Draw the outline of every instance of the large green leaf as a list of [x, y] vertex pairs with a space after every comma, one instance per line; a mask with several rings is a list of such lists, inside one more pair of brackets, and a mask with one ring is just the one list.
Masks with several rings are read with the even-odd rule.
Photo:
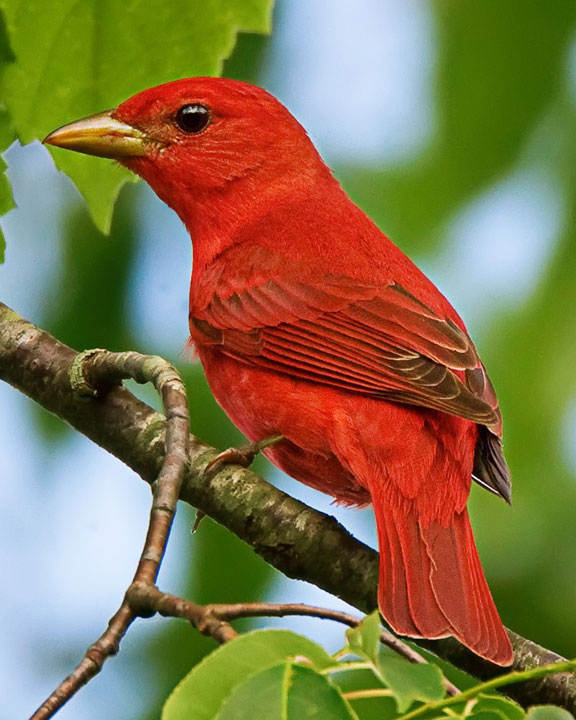
[[306, 638], [291, 632], [282, 630], [265, 630], [244, 634], [215, 651], [196, 666], [176, 688], [167, 700], [163, 710], [162, 720], [212, 720], [225, 698], [229, 696], [233, 690], [247, 680], [250, 676], [274, 666], [290, 657], [306, 657], [316, 668], [321, 669], [334, 665], [335, 661], [322, 648]]
[[[201, 3], [192, 3], [187, 0], [132, 0], [125, 2], [106, 0], [78, 2], [74, 0], [26, 0], [0, 0], [0, 8], [4, 8], [11, 45], [17, 61], [7, 67], [3, 80], [2, 97], [11, 115], [19, 138], [23, 144], [42, 137], [58, 126], [86, 115], [113, 107], [136, 92], [160, 83], [187, 76], [220, 74], [223, 60], [231, 54], [238, 31], [269, 32], [272, 0], [205, 0]], [[92, 215], [99, 228], [108, 231], [114, 201], [121, 186], [130, 177], [127, 172], [112, 164], [70, 153], [54, 151], [54, 156], [58, 167], [70, 175], [87, 200]]]
[[[327, 677], [308, 667], [296, 665], [291, 662], [284, 662], [253, 676], [235, 690], [223, 705], [215, 720], [252, 720], [256, 717], [268, 720], [358, 720], [356, 715]], [[183, 717], [173, 720], [185, 720]]]

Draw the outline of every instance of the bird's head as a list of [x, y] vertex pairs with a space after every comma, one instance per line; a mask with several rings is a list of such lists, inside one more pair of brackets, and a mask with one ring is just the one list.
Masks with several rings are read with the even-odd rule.
[[283, 105], [261, 88], [236, 81], [218, 78], [200, 77], [176, 81], [148, 89], [130, 98], [115, 109], [97, 114], [61, 127], [48, 135], [43, 142], [56, 146], [116, 160], [144, 178], [160, 196], [182, 214], [178, 199], [216, 190], [220, 192], [236, 180], [258, 176], [266, 183], [272, 179], [276, 182], [320, 171], [323, 166], [316, 151], [303, 129]]

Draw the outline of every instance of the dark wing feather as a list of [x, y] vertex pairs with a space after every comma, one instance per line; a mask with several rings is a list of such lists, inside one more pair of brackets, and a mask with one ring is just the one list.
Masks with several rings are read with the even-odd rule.
[[501, 439], [492, 433], [484, 426], [479, 427], [479, 437], [476, 445], [473, 470], [473, 477], [476, 482], [491, 492], [502, 497], [510, 504], [511, 500], [511, 492], [510, 473], [503, 455]]

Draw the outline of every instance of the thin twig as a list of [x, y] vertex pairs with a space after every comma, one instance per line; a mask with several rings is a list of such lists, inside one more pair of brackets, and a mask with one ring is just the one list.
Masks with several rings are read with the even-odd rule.
[[[351, 627], [356, 627], [362, 619], [341, 611], [303, 604], [250, 603], [201, 605], [170, 594], [161, 592], [158, 588], [135, 583], [129, 591], [132, 595], [132, 602], [137, 603], [151, 613], [157, 612], [162, 615], [185, 619], [194, 624], [199, 631], [214, 638], [222, 643], [234, 638], [236, 633], [229, 623], [236, 619], [252, 617], [264, 617], [306, 616], [332, 620]], [[425, 658], [405, 643], [387, 631], [381, 631], [380, 641], [412, 663], [427, 663]], [[446, 692], [453, 697], [460, 692], [457, 687], [445, 679]]]
[[[243, 603], [230, 605], [222, 604], [214, 604], [205, 608], [217, 617], [231, 621], [239, 618], [259, 616], [279, 617], [288, 616], [308, 616], [332, 620], [353, 627], [359, 625], [362, 619], [345, 612], [302, 604]], [[423, 656], [400, 639], [388, 631], [382, 630], [380, 634], [380, 642], [390, 648], [399, 655], [413, 663], [428, 663]], [[456, 695], [461, 691], [446, 679], [445, 684], [448, 695]]]
[[[185, 388], [176, 370], [162, 358], [142, 355], [134, 352], [112, 353], [102, 350], [91, 350], [77, 356], [70, 370], [70, 381], [76, 392], [94, 398], [129, 377], [141, 383], [152, 382], [161, 396], [167, 420], [165, 443], [165, 456], [157, 479], [153, 487], [153, 497], [147, 534], [138, 565], [131, 585], [154, 585], [166, 547], [182, 482], [188, 464], [189, 423]], [[120, 643], [134, 619], [140, 614], [148, 614], [147, 610], [132, 604], [129, 588], [120, 607], [111, 619], [106, 630], [95, 643], [90, 646], [82, 660], [71, 674], [54, 691], [32, 716], [30, 720], [48, 720], [85, 684], [100, 671], [105, 661], [118, 652]]]
[[222, 644], [228, 642], [238, 635], [229, 623], [210, 612], [210, 606], [203, 606], [189, 600], [161, 591], [156, 587], [141, 583], [133, 583], [128, 592], [133, 605], [140, 607], [144, 610], [148, 610], [152, 614], [157, 613], [165, 617], [174, 617], [184, 619], [190, 622], [203, 634], [212, 637]]
[[[276, 617], [293, 616], [307, 616], [333, 620], [351, 627], [356, 627], [362, 619], [345, 612], [304, 604], [290, 604], [258, 603], [223, 604], [213, 604], [205, 607], [216, 616], [230, 621], [241, 618], [260, 616]], [[380, 641], [411, 662], [416, 663], [426, 663], [425, 658], [391, 633], [383, 630], [380, 636]]]

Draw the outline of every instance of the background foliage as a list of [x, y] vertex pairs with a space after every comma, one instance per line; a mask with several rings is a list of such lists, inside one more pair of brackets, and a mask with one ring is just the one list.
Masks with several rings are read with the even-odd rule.
[[[576, 491], [576, 386], [574, 373], [576, 286], [575, 210], [576, 6], [571, 0], [551, 0], [544, 5], [516, 0], [429, 0], [394, 2], [277, 2], [271, 37], [241, 33], [234, 48], [235, 30], [266, 31], [269, 1], [203, 2], [204, 13], [185, 1], [116, 3], [64, 2], [31, 4], [1, 0], [6, 26], [0, 33], [0, 147], [7, 147], [16, 135], [25, 143], [78, 116], [110, 107], [135, 91], [172, 77], [217, 72], [226, 56], [222, 74], [266, 85], [302, 118], [349, 193], [407, 253], [431, 275], [465, 317], [500, 395], [505, 421], [505, 450], [514, 478], [514, 508], [475, 490], [470, 504], [481, 556], [505, 624], [547, 647], [573, 657], [576, 632], [576, 555], [573, 550]], [[62, 425], [0, 386], [0, 465], [9, 518], [0, 530], [2, 566], [16, 597], [6, 601], [0, 621], [6, 640], [0, 654], [12, 686], [10, 717], [21, 717], [51, 690], [107, 619], [129, 575], [141, 536], [148, 494], [128, 474], [69, 433]], [[193, 429], [202, 438], [222, 448], [239, 439], [210, 397], [199, 368], [178, 358], [185, 339], [189, 242], [176, 219], [141, 185], [124, 187], [112, 218], [110, 238], [100, 234], [70, 183], [54, 173], [44, 148], [12, 146], [6, 157], [18, 207], [2, 221], [7, 243], [5, 264], [0, 267], [0, 298], [73, 347], [131, 348], [165, 355], [182, 367], [190, 389]], [[236, 539], [208, 520], [191, 541], [188, 532], [191, 517], [180, 517], [163, 582], [201, 602], [263, 599], [319, 600], [301, 585], [286, 583]], [[92, 718], [104, 694], [113, 699], [116, 717], [157, 717], [161, 700], [213, 643], [173, 622], [154, 622], [127, 643], [125, 653], [62, 716]], [[120, 176], [110, 163], [61, 152], [57, 161], [77, 179], [100, 229], [107, 226], [109, 201], [119, 188]], [[411, 94], [416, 98], [398, 127], [378, 110]], [[369, 512], [338, 514], [363, 537], [373, 537]], [[323, 626], [306, 626], [308, 632], [336, 649], [339, 644]], [[290, 483], [289, 490], [322, 508], [327, 501]], [[10, 208], [8, 184], [1, 178], [0, 211]], [[366, 139], [371, 118], [377, 126], [372, 148]], [[105, 559], [106, 548], [119, 556], [114, 568]], [[339, 144], [324, 128], [340, 126]]]

